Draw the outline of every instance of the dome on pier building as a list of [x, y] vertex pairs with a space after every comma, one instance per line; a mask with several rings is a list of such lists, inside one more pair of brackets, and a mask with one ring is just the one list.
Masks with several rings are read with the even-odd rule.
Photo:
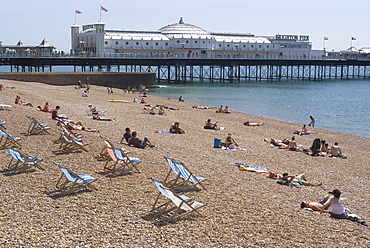
[[210, 33], [199, 27], [195, 25], [189, 24], [184, 22], [182, 17], [181, 17], [179, 22], [177, 23], [168, 25], [163, 27], [158, 30], [164, 35], [168, 36], [179, 35], [190, 35], [195, 36], [193, 35], [202, 36], [210, 36]]

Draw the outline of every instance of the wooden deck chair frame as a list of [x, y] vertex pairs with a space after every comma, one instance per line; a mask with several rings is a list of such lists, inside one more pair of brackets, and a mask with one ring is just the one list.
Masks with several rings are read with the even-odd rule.
[[[204, 189], [206, 189], [203, 183], [203, 182], [207, 179], [202, 177], [194, 175], [183, 163], [175, 161], [172, 158], [168, 157], [164, 157], [168, 163], [170, 167], [170, 169], [165, 179], [164, 180], [164, 184], [168, 187], [173, 188], [184, 185], [190, 185], [194, 187], [198, 187], [196, 186], [199, 185]], [[170, 177], [172, 173], [176, 173], [176, 177], [174, 179], [170, 179]]]
[[0, 121], [0, 128], [1, 130], [5, 130], [7, 128], [3, 125], [6, 124], [6, 122], [1, 120]]
[[71, 139], [76, 139], [78, 141], [82, 141], [82, 134], [78, 133], [75, 133], [66, 126], [63, 122], [59, 121], [58, 121], [57, 125], [61, 128], [59, 129], [62, 130], [67, 136], [68, 137]]
[[163, 205], [157, 206], [159, 197], [158, 196], [154, 205], [153, 204], [153, 209], [158, 212], [161, 220], [172, 223], [185, 216], [191, 213], [195, 213], [199, 216], [202, 216], [197, 210], [205, 205], [199, 202], [194, 201], [189, 198], [185, 196], [180, 196], [175, 193], [169, 188], [166, 187], [155, 179], [152, 179], [156, 185], [161, 195], [168, 199]]
[[75, 193], [77, 189], [81, 187], [82, 189], [87, 188], [94, 190], [98, 189], [91, 184], [97, 180], [97, 179], [90, 176], [86, 174], [81, 174], [75, 173], [71, 171], [65, 167], [59, 165], [59, 163], [53, 162], [56, 165], [62, 170], [62, 173], [57, 182], [55, 188], [59, 191], [63, 193], [69, 193], [67, 194]]
[[107, 151], [106, 147], [113, 147], [113, 143], [112, 143], [107, 139], [101, 136], [100, 136], [103, 140], [105, 144], [105, 145], [99, 154], [99, 156], [106, 160], [109, 159], [109, 155]]
[[28, 133], [29, 135], [40, 134], [50, 134], [47, 130], [51, 128], [46, 125], [47, 124], [41, 124], [34, 118], [32, 116], [26, 115], [26, 117], [30, 119], [31, 122], [27, 131], [25, 132]]
[[2, 130], [0, 130], [0, 150], [6, 149], [6, 147], [12, 147], [14, 146], [21, 147], [21, 145], [18, 141], [22, 138], [17, 137], [13, 137], [15, 136], [9, 134]]
[[[8, 150], [12, 158], [7, 167], [8, 170], [11, 171], [19, 173], [23, 172], [29, 168], [36, 167], [41, 170], [45, 170], [38, 164], [43, 160], [34, 156], [26, 156], [20, 152], [10, 147], [7, 147]], [[12, 162], [15, 161], [14, 163]]]

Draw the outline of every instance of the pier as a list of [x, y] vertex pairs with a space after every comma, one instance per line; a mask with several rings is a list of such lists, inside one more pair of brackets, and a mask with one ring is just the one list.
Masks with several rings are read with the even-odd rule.
[[202, 82], [228, 82], [261, 81], [298, 80], [308, 80], [313, 81], [349, 79], [365, 79], [370, 78], [370, 60], [344, 59], [320, 59], [316, 60], [304, 59], [256, 59], [234, 58], [145, 58], [135, 57], [131, 58], [109, 57], [58, 57], [30, 58], [0, 57], [0, 66], [8, 66], [11, 72], [53, 72], [53, 68], [58, 67], [60, 72], [60, 67], [66, 67], [65, 71], [76, 72], [155, 72], [157, 83], [185, 83], [197, 81]]

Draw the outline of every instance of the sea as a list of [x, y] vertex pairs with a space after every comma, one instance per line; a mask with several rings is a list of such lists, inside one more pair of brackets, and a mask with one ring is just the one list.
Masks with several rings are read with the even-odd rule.
[[161, 85], [160, 88], [150, 89], [150, 94], [157, 96], [166, 98], [177, 99], [181, 96], [186, 101], [202, 105], [215, 107], [228, 106], [231, 111], [236, 111], [295, 123], [306, 124], [310, 123], [309, 116], [313, 116], [316, 121], [315, 127], [327, 129], [349, 134], [370, 138], [370, 80], [337, 80], [333, 81], [253, 81], [233, 83], [202, 83], [196, 82], [184, 84], [179, 84]]
[[[309, 116], [313, 116], [316, 121], [315, 127], [327, 129], [349, 134], [370, 138], [370, 79], [368, 80], [342, 80], [320, 81], [252, 81], [232, 83], [219, 83], [189, 82], [185, 84], [176, 84], [162, 85], [158, 88], [150, 88], [150, 94], [165, 98], [178, 99], [180, 95], [185, 101], [192, 102], [198, 105], [212, 106], [213, 107], [228, 106], [231, 111], [235, 111], [272, 118], [295, 123], [306, 124], [310, 123]], [[73, 67], [59, 67], [55, 66], [52, 71], [73, 71]], [[0, 66], [0, 72], [9, 72], [10, 68], [6, 66]]]

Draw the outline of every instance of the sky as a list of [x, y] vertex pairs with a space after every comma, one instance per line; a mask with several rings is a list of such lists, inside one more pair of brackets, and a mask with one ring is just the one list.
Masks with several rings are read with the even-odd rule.
[[[314, 49], [323, 49], [339, 51], [349, 48], [352, 44], [355, 48], [370, 47], [370, 31], [368, 31], [370, 0], [210, 0], [137, 0], [133, 1], [115, 0], [14, 0], [10, 1], [1, 0], [0, 29], [0, 39], [4, 45], [16, 45], [20, 39], [26, 45], [39, 45], [44, 38], [59, 51], [70, 51], [70, 26], [75, 23], [75, 10], [80, 10], [82, 14], [77, 15], [77, 24], [91, 24], [99, 21], [101, 12], [101, 18], [107, 29], [157, 30], [164, 26], [176, 23], [183, 17], [184, 22], [198, 26], [208, 31], [221, 32], [251, 33], [255, 35], [267, 36], [279, 34], [309, 35]], [[106, 8], [109, 12], [102, 12], [100, 6]], [[325, 42], [324, 37], [329, 37]], [[353, 36], [357, 40], [352, 40]]]

